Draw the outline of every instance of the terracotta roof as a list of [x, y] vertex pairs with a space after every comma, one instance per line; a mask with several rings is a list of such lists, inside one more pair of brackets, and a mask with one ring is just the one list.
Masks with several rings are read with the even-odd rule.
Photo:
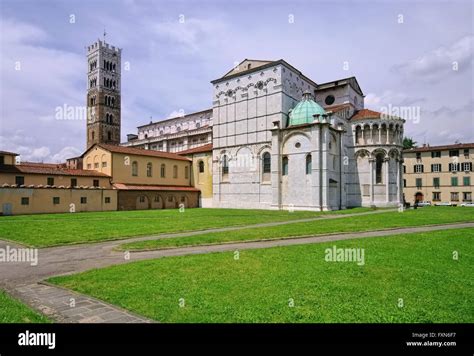
[[172, 159], [185, 161], [189, 161], [190, 159], [186, 157], [180, 156], [179, 154], [167, 152], [152, 150], [147, 150], [139, 148], [128, 147], [112, 145], [104, 144], [96, 144], [100, 147], [111, 152], [117, 153], [121, 153], [135, 155], [150, 156], [155, 157]]
[[19, 154], [11, 152], [5, 151], [0, 151], [0, 154], [13, 155], [18, 156]]
[[130, 190], [153, 191], [186, 191], [199, 192], [200, 190], [193, 187], [185, 186], [170, 186], [148, 185], [135, 185], [120, 183], [115, 183], [114, 182], [113, 187], [118, 190]]
[[371, 110], [367, 109], [364, 109], [357, 111], [356, 114], [351, 117], [351, 121], [354, 120], [359, 120], [371, 118], [372, 119], [376, 118], [380, 118], [381, 114], [382, 113]]
[[55, 175], [79, 176], [102, 177], [110, 177], [103, 173], [92, 170], [87, 170], [69, 169], [61, 167], [54, 167], [50, 164], [20, 164], [18, 165], [6, 165], [0, 166], [0, 173], [25, 174], [32, 174]]
[[435, 146], [431, 146], [419, 147], [412, 149], [407, 149], [402, 152], [404, 153], [420, 152], [439, 151], [446, 150], [461, 149], [474, 148], [474, 143], [458, 143], [460, 144], [445, 145]]
[[213, 146], [212, 142], [211, 144], [207, 144], [202, 146], [197, 147], [182, 151], [178, 152], [178, 154], [183, 155], [197, 153], [207, 152], [212, 151], [213, 147]]
[[25, 166], [40, 167], [49, 168], [62, 168], [67, 166], [63, 163], [56, 163], [58, 164], [52, 163], [34, 162], [22, 161], [20, 164], [20, 165]]
[[350, 103], [345, 103], [343, 104], [338, 104], [327, 106], [323, 106], [323, 107], [327, 113], [328, 112], [331, 111], [331, 112], [336, 113], [345, 109], [348, 109], [353, 107], [354, 106]]

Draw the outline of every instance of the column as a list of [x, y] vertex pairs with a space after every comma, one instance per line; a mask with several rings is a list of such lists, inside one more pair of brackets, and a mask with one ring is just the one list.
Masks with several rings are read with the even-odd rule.
[[271, 130], [272, 135], [271, 168], [271, 177], [272, 203], [272, 207], [276, 209], [282, 209], [281, 183], [281, 169], [282, 159], [280, 149], [280, 132], [279, 123], [274, 122], [274, 126]]
[[375, 159], [373, 158], [369, 158], [370, 179], [370, 205], [373, 205], [374, 203], [374, 188], [373, 190], [374, 182], [374, 165]]
[[328, 148], [329, 124], [324, 124], [320, 126], [322, 130], [321, 145], [321, 155], [322, 153], [321, 162], [321, 182], [320, 182], [322, 198], [321, 201], [321, 208], [324, 212], [328, 210], [328, 188], [329, 190], [328, 181], [328, 166], [327, 168], [328, 162], [328, 154], [327, 150]]
[[388, 157], [384, 159], [385, 167], [385, 172], [386, 198], [387, 199], [385, 199], [387, 206], [390, 201], [390, 194], [389, 196], [390, 190], [389, 192], [390, 183], [389, 178], [390, 174], [389, 170], [390, 166], [390, 158]]
[[321, 209], [321, 171], [321, 143], [320, 124], [316, 124], [311, 128], [312, 134], [311, 140], [312, 142], [311, 146], [312, 150], [311, 152], [312, 158], [312, 170], [311, 179], [312, 183], [311, 187], [312, 201], [312, 205], [316, 208]]
[[400, 161], [397, 157], [396, 161], [397, 173], [397, 181], [396, 179], [397, 185], [396, 189], [397, 195], [397, 204], [400, 204], [401, 202], [401, 198], [400, 194], [401, 186], [400, 187], [401, 180], [400, 167], [401, 169], [400, 162]]

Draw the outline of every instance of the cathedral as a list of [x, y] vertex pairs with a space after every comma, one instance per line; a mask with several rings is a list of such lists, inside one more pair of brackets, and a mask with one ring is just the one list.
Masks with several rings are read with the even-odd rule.
[[[402, 145], [404, 119], [364, 109], [364, 95], [355, 77], [346, 78], [324, 83], [316, 83], [284, 60], [264, 61], [246, 59], [223, 76], [212, 81], [212, 109], [176, 118], [149, 123], [138, 128], [138, 134], [129, 135], [124, 145], [173, 152], [196, 152], [210, 161], [210, 194], [201, 196], [201, 206], [227, 208], [294, 209], [323, 211], [362, 206], [376, 206], [381, 207], [398, 206], [402, 200]], [[196, 169], [202, 171], [198, 159]]]
[[201, 111], [141, 125], [136, 134], [127, 134], [127, 142], [121, 142], [121, 50], [99, 39], [87, 48], [87, 94], [86, 146], [83, 154], [60, 164], [17, 162], [17, 153], [0, 151], [0, 215], [47, 212], [123, 210], [195, 207], [308, 210], [323, 211], [362, 206], [391, 207], [402, 203], [402, 161], [403, 119], [364, 108], [364, 95], [355, 76], [324, 83], [317, 83], [284, 60], [266, 61], [246, 59], [210, 84], [210, 108]]

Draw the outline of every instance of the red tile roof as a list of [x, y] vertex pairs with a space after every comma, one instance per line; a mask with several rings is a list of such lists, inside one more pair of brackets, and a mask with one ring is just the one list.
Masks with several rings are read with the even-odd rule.
[[77, 176], [104, 177], [110, 177], [103, 173], [92, 170], [87, 170], [69, 169], [59, 166], [51, 164], [40, 164], [42, 163], [35, 164], [30, 162], [26, 164], [12, 165], [6, 165], [0, 166], [0, 173], [25, 174], [33, 174], [54, 175]]
[[403, 151], [403, 153], [422, 152], [439, 151], [446, 150], [474, 148], [474, 143], [461, 143], [457, 144], [445, 145], [435, 146], [431, 146], [419, 147], [412, 149], [407, 149]]
[[167, 152], [151, 150], [147, 150], [139, 148], [128, 147], [120, 146], [105, 144], [96, 144], [97, 146], [114, 153], [119, 153], [135, 155], [150, 156], [155, 157], [172, 159], [185, 161], [189, 161], [190, 159], [186, 157], [180, 156], [179, 154]]
[[185, 186], [170, 186], [148, 185], [136, 185], [120, 183], [115, 183], [114, 182], [113, 187], [118, 190], [130, 190], [153, 191], [186, 191], [199, 192], [200, 190], [193, 187]]
[[212, 142], [211, 144], [207, 144], [202, 146], [197, 147], [182, 151], [178, 152], [178, 154], [183, 155], [197, 153], [207, 152], [212, 151], [213, 147], [213, 146]]
[[367, 109], [363, 109], [358, 111], [357, 110], [356, 114], [351, 117], [351, 120], [357, 120], [368, 119], [368, 118], [372, 119], [376, 118], [376, 119], [380, 118], [381, 114], [382, 113], [371, 110]]

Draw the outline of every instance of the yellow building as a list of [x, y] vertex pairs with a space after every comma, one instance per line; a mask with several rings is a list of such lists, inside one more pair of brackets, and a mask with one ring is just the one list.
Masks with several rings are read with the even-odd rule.
[[0, 215], [43, 213], [70, 213], [86, 211], [104, 211], [117, 209], [117, 191], [113, 189], [108, 175], [98, 172], [73, 169], [69, 169], [63, 165], [26, 162], [15, 164], [15, 153], [1, 151], [0, 156], [0, 192]]
[[192, 159], [192, 167], [191, 184], [196, 188], [200, 190], [200, 197], [199, 206], [204, 208], [208, 207], [212, 207], [213, 194], [212, 160], [212, 144], [208, 144], [202, 146], [179, 152], [180, 155], [186, 156]]
[[474, 143], [458, 144], [440, 146], [425, 146], [403, 151], [404, 163], [404, 170], [403, 181], [405, 202], [413, 204], [417, 201], [428, 201], [433, 204], [440, 203], [449, 203], [456, 205], [472, 202], [473, 192], [473, 176], [472, 169], [474, 158]]
[[198, 207], [199, 195], [199, 189], [194, 188], [192, 184], [192, 159], [173, 153], [104, 144], [95, 144], [82, 155], [82, 164], [87, 170], [92, 169], [110, 176], [112, 185], [118, 192], [118, 210], [173, 208], [186, 207]]

